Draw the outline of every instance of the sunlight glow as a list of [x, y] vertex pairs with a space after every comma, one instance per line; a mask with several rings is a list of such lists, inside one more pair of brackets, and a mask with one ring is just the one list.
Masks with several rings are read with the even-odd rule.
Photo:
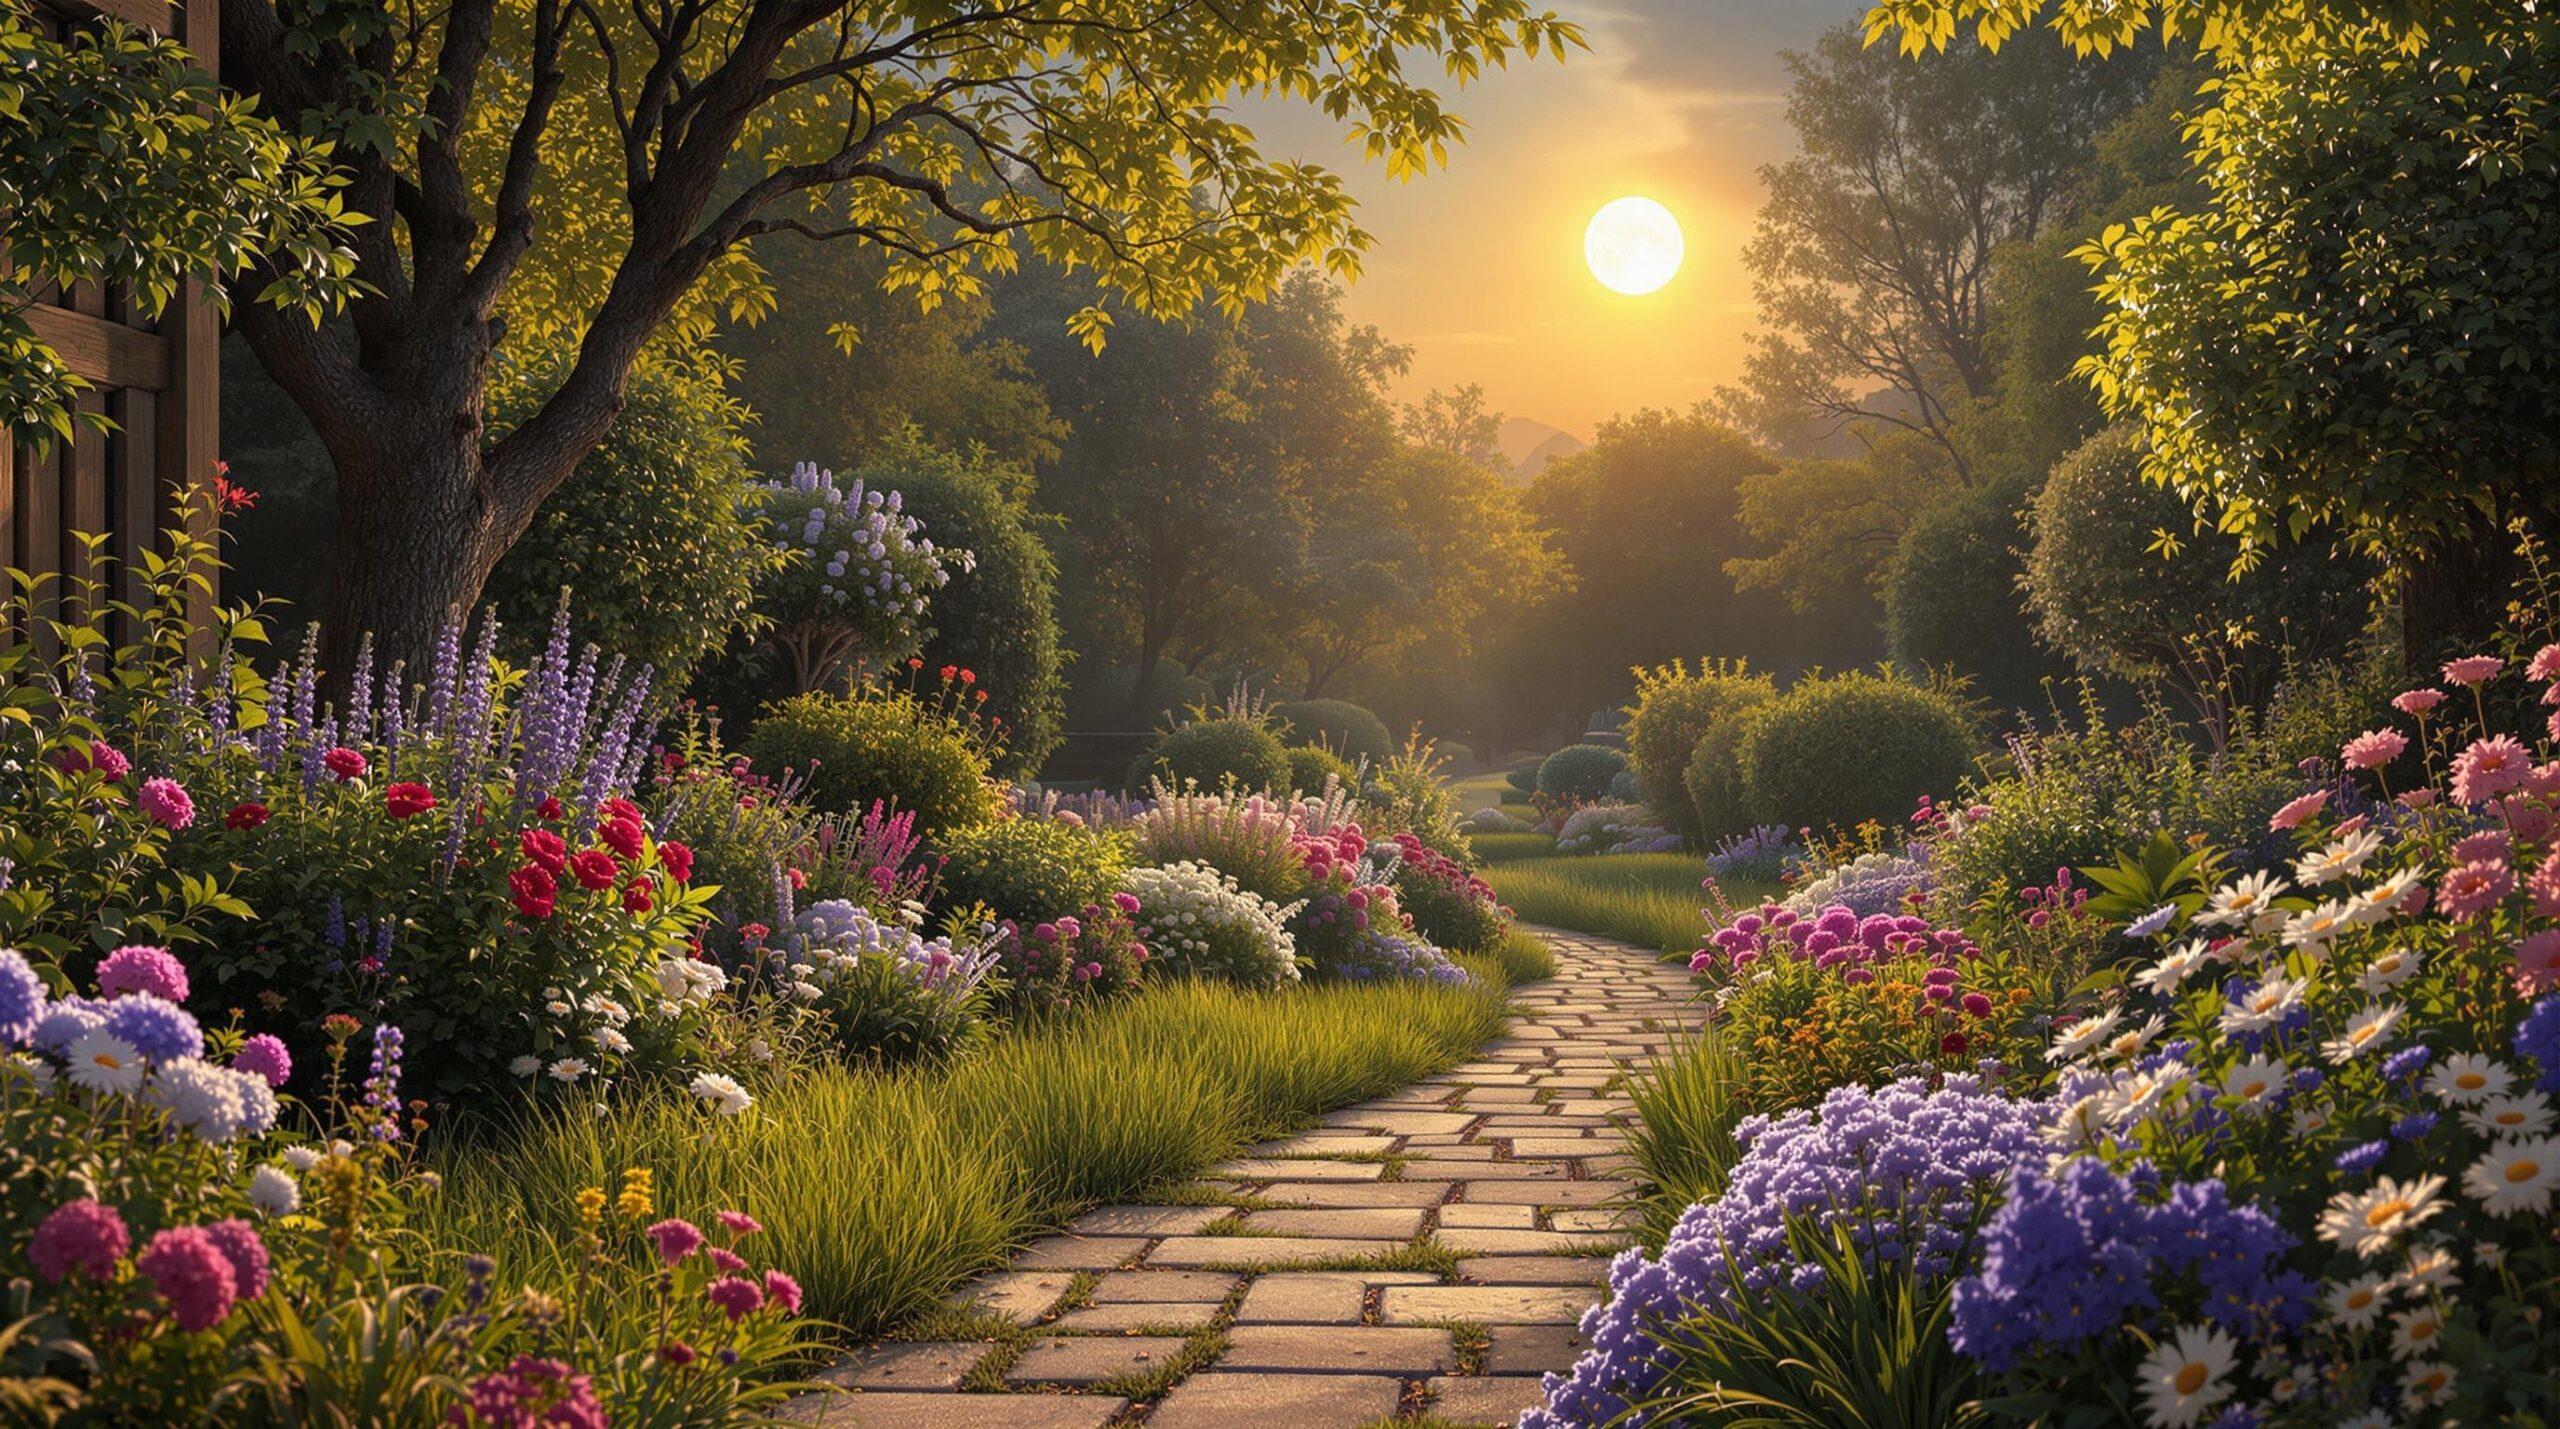
[[1684, 252], [1683, 234], [1673, 213], [1650, 197], [1630, 196], [1614, 200], [1595, 213], [1586, 230], [1583, 253], [1594, 276], [1607, 288], [1625, 295], [1644, 295], [1660, 289], [1680, 270]]

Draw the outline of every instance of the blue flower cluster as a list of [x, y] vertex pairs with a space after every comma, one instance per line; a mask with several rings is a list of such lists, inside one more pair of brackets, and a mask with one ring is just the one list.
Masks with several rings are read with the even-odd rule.
[[1340, 975], [1351, 981], [1409, 980], [1453, 986], [1471, 982], [1472, 975], [1429, 943], [1373, 930], [1362, 937], [1349, 955], [1335, 966]]
[[1720, 880], [1751, 880], [1777, 884], [1786, 872], [1790, 861], [1799, 854], [1790, 830], [1782, 824], [1758, 825], [1743, 835], [1726, 837], [1705, 858], [1709, 874]]
[[2022, 1167], [1982, 1237], [1982, 1267], [1954, 1286], [1951, 1343], [1995, 1373], [2016, 1365], [2028, 1350], [2070, 1352], [2092, 1337], [2112, 1334], [2131, 1312], [2157, 1308], [2161, 1283], [2191, 1273], [2202, 1290], [2201, 1315], [2243, 1337], [2274, 1330], [2299, 1331], [2308, 1321], [2316, 1297], [2313, 1282], [2281, 1265], [2298, 1241], [2254, 1204], [2234, 1203], [2219, 1179], [2163, 1186], [2147, 1164], [2121, 1176], [2096, 1159], [2077, 1158], [2052, 1175]]
[[1676, 1226], [1657, 1260], [1631, 1249], [1610, 1267], [1611, 1300], [1585, 1315], [1581, 1329], [1592, 1345], [1568, 1376], [1546, 1376], [1549, 1405], [1522, 1418], [1521, 1429], [1642, 1424], [1643, 1416], [1618, 1417], [1653, 1392], [1668, 1371], [1661, 1339], [1685, 1317], [1730, 1306], [1737, 1282], [1749, 1292], [1802, 1282], [1788, 1236], [1790, 1224], [1845, 1228], [1872, 1260], [1908, 1259], [1925, 1276], [1946, 1276], [1969, 1256], [1969, 1232], [1984, 1202], [2022, 1166], [2039, 1159], [2049, 1108], [1984, 1091], [1974, 1078], [1957, 1076], [1933, 1093], [1920, 1078], [1902, 1079], [1878, 1089], [1836, 1087], [1815, 1110], [1746, 1119], [1735, 1131], [1746, 1150], [1720, 1199], [1693, 1206]]
[[2519, 1025], [2513, 1044], [2517, 1054], [2536, 1063], [2542, 1072], [2534, 1088], [2547, 1093], [2560, 1094], [2560, 994], [2542, 999], [2534, 1005]]

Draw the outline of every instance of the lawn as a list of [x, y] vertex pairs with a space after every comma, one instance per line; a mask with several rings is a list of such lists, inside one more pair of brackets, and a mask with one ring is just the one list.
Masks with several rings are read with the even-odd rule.
[[[1703, 861], [1685, 854], [1639, 854], [1578, 857], [1529, 857], [1488, 863], [1481, 875], [1524, 921], [1609, 937], [1667, 953], [1685, 952], [1697, 947], [1706, 929], [1700, 911], [1705, 903]], [[1768, 889], [1728, 884], [1725, 895], [1737, 901], [1756, 901]]]

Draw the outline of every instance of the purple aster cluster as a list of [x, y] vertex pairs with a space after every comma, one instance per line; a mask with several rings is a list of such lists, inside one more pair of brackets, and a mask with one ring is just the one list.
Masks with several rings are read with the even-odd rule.
[[1745, 1119], [1734, 1134], [1746, 1149], [1720, 1198], [1689, 1208], [1656, 1259], [1631, 1249], [1611, 1264], [1611, 1300], [1586, 1314], [1580, 1327], [1592, 1344], [1570, 1374], [1546, 1376], [1549, 1406], [1524, 1416], [1520, 1429], [1581, 1429], [1645, 1423], [1641, 1414], [1620, 1418], [1655, 1391], [1669, 1370], [1665, 1341], [1688, 1316], [1730, 1307], [1738, 1283], [1746, 1293], [1809, 1283], [1790, 1246], [1790, 1226], [1842, 1227], [1870, 1261], [1905, 1261], [1927, 1278], [1950, 1275], [1970, 1257], [1969, 1231], [1989, 1198], [2021, 1167], [2041, 1159], [2048, 1108], [1986, 1092], [1974, 1078], [1955, 1075], [1934, 1092], [1920, 1079], [1901, 1079], [1878, 1089], [1836, 1087], [1817, 1110]]
[[2536, 1002], [2519, 1025], [2513, 1041], [2514, 1050], [2518, 1055], [2535, 1063], [2541, 1071], [2534, 1088], [2547, 1093], [2560, 1093], [2560, 994]]
[[14, 949], [0, 949], [0, 1047], [22, 1046], [32, 1037], [45, 1010], [47, 991], [45, 985], [24, 957]]
[[1951, 1341], [1958, 1350], [1997, 1373], [2035, 1351], [2069, 1353], [2094, 1337], [2112, 1335], [2129, 1314], [2159, 1308], [2161, 1285], [2190, 1274], [2199, 1288], [2203, 1318], [2246, 1338], [2300, 1330], [2309, 1320], [2316, 1294], [2312, 1281], [2282, 1266], [2297, 1240], [2254, 1204], [2234, 1203], [2220, 1180], [2164, 1185], [2146, 1164], [2122, 1176], [2095, 1159], [2079, 1157], [2052, 1174], [2023, 1166], [2013, 1176], [2006, 1200], [1983, 1233], [1981, 1269], [1959, 1280], [1953, 1292]]
[[1332, 970], [1345, 979], [1360, 982], [1406, 980], [1449, 986], [1461, 985], [1471, 981], [1473, 975], [1428, 943], [1372, 929], [1360, 937], [1347, 955], [1337, 959]]
[[1708, 946], [1692, 958], [1692, 970], [1703, 972], [1719, 964], [1742, 968], [1766, 958], [1781, 957], [1812, 961], [1818, 966], [1857, 970], [1876, 962], [1908, 957], [1925, 957], [1942, 968], [1977, 957], [1980, 949], [1958, 929], [1934, 927], [1928, 920], [1911, 914], [1875, 913], [1864, 915], [1837, 903], [1808, 918], [1772, 902], [1740, 916], [1711, 936]]

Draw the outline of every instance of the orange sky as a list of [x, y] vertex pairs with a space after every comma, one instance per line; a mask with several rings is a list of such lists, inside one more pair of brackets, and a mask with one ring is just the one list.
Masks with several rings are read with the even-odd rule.
[[[1779, 49], [1807, 47], [1824, 26], [1864, 14], [1856, 0], [1546, 0], [1551, 7], [1586, 26], [1591, 52], [1500, 72], [1462, 93], [1436, 85], [1472, 131], [1446, 170], [1399, 185], [1328, 133], [1320, 116], [1272, 104], [1239, 107], [1272, 152], [1324, 163], [1346, 174], [1377, 243], [1345, 302], [1350, 316], [1416, 348], [1407, 393], [1480, 381], [1494, 409], [1561, 427], [1584, 439], [1607, 415], [1644, 406], [1684, 406], [1736, 377], [1754, 305], [1740, 258], [1759, 199], [1758, 166], [1789, 155]], [[1659, 292], [1632, 298], [1605, 290], [1583, 265], [1583, 226], [1602, 203], [1640, 193], [1669, 206], [1683, 226], [1687, 254], [1681, 272]]]

